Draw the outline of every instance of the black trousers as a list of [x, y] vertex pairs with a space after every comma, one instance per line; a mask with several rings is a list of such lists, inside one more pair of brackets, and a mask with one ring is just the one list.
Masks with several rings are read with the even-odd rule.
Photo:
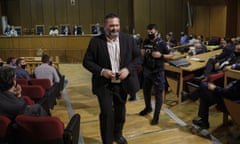
[[122, 132], [125, 121], [126, 108], [125, 106], [127, 97], [127, 93], [123, 88], [121, 84], [110, 84], [101, 88], [97, 94], [100, 108], [100, 124], [101, 136], [103, 144], [112, 144], [114, 139], [120, 136], [122, 136]]
[[204, 82], [205, 83], [201, 83], [200, 88], [195, 91], [191, 94], [193, 95], [200, 98], [200, 103], [198, 112], [198, 116], [202, 118], [204, 120], [202, 121], [208, 122], [209, 114], [209, 107], [213, 105], [214, 104], [218, 104], [218, 106], [222, 109], [226, 109], [224, 103], [222, 96], [216, 93], [215, 92], [208, 89], [208, 84]]
[[162, 106], [162, 93], [164, 89], [165, 85], [165, 76], [164, 71], [161, 71], [157, 73], [152, 75], [145, 75], [144, 78], [143, 89], [145, 104], [145, 109], [152, 109], [151, 102], [151, 91], [153, 86], [154, 86], [155, 98], [155, 113], [158, 114], [159, 114]]
[[207, 62], [206, 67], [205, 65], [204, 73], [202, 73], [206, 76], [208, 76], [212, 73], [215, 73], [216, 72], [215, 68], [216, 60], [214, 58], [210, 58]]

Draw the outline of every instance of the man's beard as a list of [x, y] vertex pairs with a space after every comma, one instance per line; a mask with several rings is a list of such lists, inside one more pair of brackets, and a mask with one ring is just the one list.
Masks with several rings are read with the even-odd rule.
[[109, 31], [108, 30], [107, 35], [117, 37], [119, 35], [119, 31], [115, 30], [111, 30], [113, 31]]
[[109, 34], [112, 36], [118, 36], [119, 34], [119, 32], [110, 32]]

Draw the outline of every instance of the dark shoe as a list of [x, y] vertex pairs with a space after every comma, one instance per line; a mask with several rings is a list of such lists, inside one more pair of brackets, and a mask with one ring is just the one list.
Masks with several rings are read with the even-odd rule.
[[188, 99], [190, 95], [188, 92], [183, 91], [182, 94], [182, 101], [184, 101]]
[[118, 144], [128, 144], [127, 140], [122, 136], [115, 138], [115, 142]]
[[144, 116], [151, 112], [152, 112], [152, 108], [150, 109], [146, 109], [146, 108], [139, 113], [140, 116]]
[[198, 119], [200, 120], [193, 120], [192, 123], [198, 126], [203, 129], [208, 129], [209, 127], [209, 123], [208, 122], [204, 122], [203, 119]]
[[194, 77], [195, 81], [196, 80], [200, 81], [206, 78], [206, 76], [204, 75], [200, 75], [202, 76]]
[[153, 125], [157, 125], [158, 123], [158, 118], [153, 118], [150, 124]]

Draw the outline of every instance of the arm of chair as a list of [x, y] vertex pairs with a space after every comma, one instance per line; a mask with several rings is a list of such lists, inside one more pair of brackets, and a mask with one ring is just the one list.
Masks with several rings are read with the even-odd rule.
[[213, 82], [224, 77], [224, 72], [222, 71], [223, 72], [219, 72], [215, 74], [211, 74], [208, 78], [208, 82]]
[[22, 96], [24, 100], [27, 104], [28, 105], [32, 105], [36, 103], [28, 96]]
[[224, 102], [227, 109], [230, 115], [235, 122], [239, 125], [240, 125], [240, 112], [239, 114], [240, 105], [239, 103], [228, 99], [224, 98]]
[[68, 124], [64, 131], [63, 140], [64, 138], [64, 144], [78, 144], [79, 137], [80, 127], [80, 116], [79, 114], [75, 114], [71, 119]]
[[206, 79], [205, 77], [202, 81], [203, 82], [214, 82], [220, 80], [222, 77], [222, 80], [224, 76], [224, 72], [222, 71], [220, 72], [209, 75]]

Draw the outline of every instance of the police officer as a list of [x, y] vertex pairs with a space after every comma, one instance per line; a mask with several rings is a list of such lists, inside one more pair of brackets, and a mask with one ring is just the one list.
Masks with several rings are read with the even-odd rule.
[[150, 24], [147, 26], [147, 30], [148, 38], [145, 39], [143, 43], [143, 47], [141, 50], [143, 58], [144, 56], [143, 69], [144, 80], [143, 85], [143, 91], [145, 103], [145, 107], [139, 114], [139, 115], [144, 116], [151, 112], [152, 112], [151, 99], [151, 92], [153, 85], [154, 87], [155, 99], [155, 109], [153, 118], [151, 122], [151, 125], [155, 125], [159, 123], [158, 122], [160, 111], [162, 104], [162, 93], [164, 89], [165, 82], [164, 65], [164, 60], [167, 59], [171, 59], [173, 56], [168, 49], [165, 42], [161, 39], [158, 36], [158, 29], [156, 24]]

